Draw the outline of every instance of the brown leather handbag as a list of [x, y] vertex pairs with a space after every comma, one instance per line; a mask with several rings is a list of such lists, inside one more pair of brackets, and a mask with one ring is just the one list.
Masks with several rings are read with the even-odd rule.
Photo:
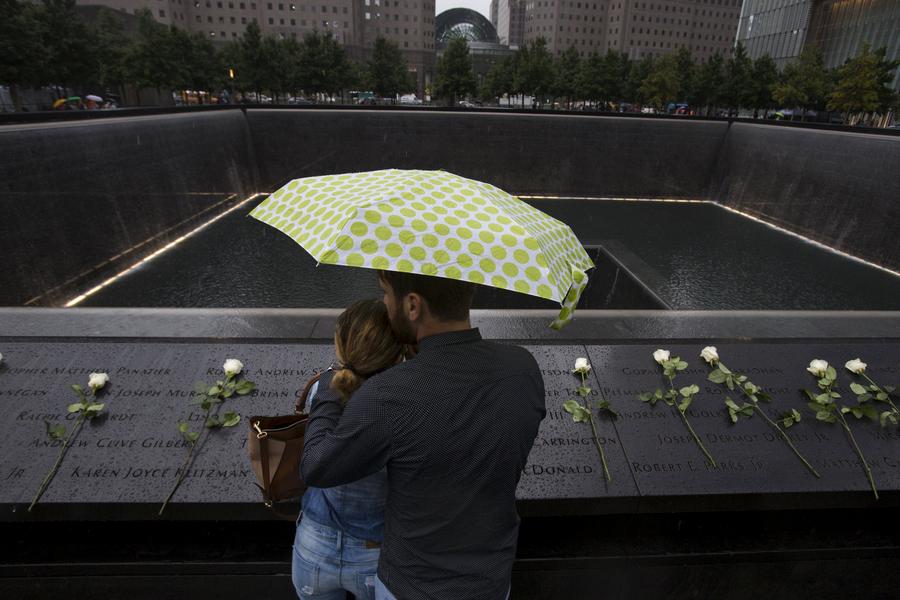
[[297, 498], [303, 495], [307, 487], [300, 475], [300, 465], [308, 417], [303, 411], [310, 389], [319, 379], [320, 373], [308, 381], [302, 394], [298, 397], [293, 415], [267, 417], [262, 415], [249, 418], [250, 427], [247, 445], [253, 470], [256, 476], [266, 506], [272, 508], [274, 503]]

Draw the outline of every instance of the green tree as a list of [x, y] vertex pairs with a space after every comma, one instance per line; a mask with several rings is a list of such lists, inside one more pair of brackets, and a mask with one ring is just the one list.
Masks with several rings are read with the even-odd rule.
[[752, 104], [754, 88], [752, 76], [753, 63], [747, 54], [743, 44], [739, 43], [725, 65], [725, 74], [721, 102], [731, 110], [739, 110]]
[[828, 105], [829, 110], [843, 111], [848, 119], [851, 113], [866, 112], [878, 112], [888, 108], [892, 103], [893, 90], [889, 86], [889, 78], [897, 65], [897, 61], [885, 61], [884, 48], [877, 52], [872, 51], [870, 45], [866, 42], [857, 56], [847, 60], [836, 72], [836, 86], [829, 96]]
[[625, 52], [618, 52], [611, 50], [606, 53], [604, 58], [603, 83], [603, 87], [606, 91], [606, 99], [610, 101], [618, 102], [622, 100], [627, 93], [632, 64]]
[[138, 33], [136, 38], [127, 50], [125, 56], [125, 72], [128, 82], [138, 90], [138, 103], [140, 103], [140, 88], [154, 88], [158, 91], [165, 87], [170, 87], [173, 80], [178, 77], [179, 66], [172, 63], [173, 46], [168, 27], [156, 23], [149, 9], [140, 9], [135, 13], [138, 17]]
[[514, 60], [513, 56], [506, 56], [493, 64], [484, 79], [480, 93], [481, 100], [491, 100], [496, 99], [498, 103], [504, 94], [508, 95], [508, 103], [514, 91], [513, 83], [514, 67]]
[[42, 9], [38, 14], [42, 43], [46, 60], [42, 66], [43, 78], [46, 82], [64, 87], [90, 83], [97, 71], [95, 48], [96, 44], [93, 33], [85, 24], [75, 10], [75, 0], [42, 0]]
[[437, 62], [434, 86], [434, 96], [441, 98], [449, 99], [450, 106], [456, 106], [458, 99], [476, 93], [477, 87], [467, 41], [462, 36], [452, 39]]
[[524, 94], [530, 94], [538, 103], [552, 92], [554, 77], [554, 68], [552, 56], [548, 50], [546, 40], [540, 37], [519, 50], [516, 78], [516, 87]]
[[668, 54], [654, 62], [652, 71], [643, 80], [640, 87], [640, 94], [644, 101], [654, 106], [659, 111], [663, 111], [669, 101], [676, 99], [680, 89], [677, 57], [672, 54]]
[[127, 79], [126, 56], [131, 42], [125, 32], [120, 12], [101, 6], [95, 32], [96, 48], [96, 54], [98, 61], [97, 81], [105, 90], [114, 91], [121, 97], [123, 96], [123, 85]]
[[786, 65], [782, 73], [781, 80], [773, 89], [773, 97], [776, 103], [784, 107], [799, 107], [804, 109], [804, 120], [806, 110], [824, 108], [826, 99], [830, 91], [831, 83], [829, 75], [824, 66], [821, 53], [815, 46], [806, 46], [798, 59]]
[[415, 84], [412, 80], [405, 60], [397, 44], [379, 36], [376, 39], [371, 60], [368, 63], [367, 75], [372, 90], [380, 97], [393, 99], [396, 95], [408, 92], [415, 88]]
[[608, 98], [608, 91], [604, 86], [604, 79], [606, 64], [604, 57], [596, 52], [592, 52], [585, 60], [581, 61], [579, 70], [577, 87], [584, 99], [593, 103], [597, 103]]
[[774, 106], [773, 93], [773, 88], [777, 84], [779, 75], [776, 63], [768, 54], [765, 54], [754, 61], [752, 73], [752, 89], [751, 102], [750, 106], [754, 109], [754, 118], [758, 117], [758, 109], [762, 108], [764, 116]]
[[677, 100], [691, 104], [694, 104], [697, 73], [695, 64], [689, 49], [682, 46], [675, 55], [676, 69], [678, 85], [678, 91], [676, 95]]
[[252, 21], [247, 27], [238, 44], [237, 51], [237, 63], [235, 67], [235, 72], [238, 88], [244, 91], [252, 91], [256, 93], [257, 101], [259, 101], [262, 91], [266, 85], [265, 79], [268, 59], [263, 48], [263, 38], [260, 27], [256, 21]]
[[17, 110], [22, 107], [17, 87], [39, 85], [46, 82], [42, 76], [42, 68], [46, 59], [45, 50], [42, 44], [39, 15], [40, 7], [29, 2], [22, 2], [18, 0], [0, 0], [0, 83], [9, 84], [14, 105]]
[[300, 49], [299, 72], [300, 86], [305, 92], [315, 94], [334, 94], [342, 92], [350, 83], [353, 79], [353, 68], [344, 50], [330, 32], [323, 34], [314, 31], [306, 34]]
[[704, 107], [707, 115], [711, 115], [715, 108], [720, 105], [722, 89], [725, 80], [724, 67], [724, 61], [721, 55], [717, 53], [712, 55], [699, 69], [697, 75], [695, 91], [696, 100], [698, 107]]
[[653, 57], [646, 56], [640, 60], [633, 62], [623, 89], [623, 98], [632, 103], [645, 103], [647, 99], [642, 90], [643, 82], [654, 72], [655, 66]]
[[581, 59], [578, 51], [574, 46], [570, 46], [560, 57], [556, 62], [555, 67], [555, 80], [554, 87], [555, 95], [566, 99], [567, 108], [571, 109], [572, 105], [572, 101], [582, 96], [581, 91], [579, 75], [581, 71]]

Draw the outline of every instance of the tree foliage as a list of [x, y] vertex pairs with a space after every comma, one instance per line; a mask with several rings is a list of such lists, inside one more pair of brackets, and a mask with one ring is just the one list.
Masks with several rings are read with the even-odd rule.
[[467, 41], [461, 37], [452, 39], [437, 62], [434, 89], [434, 96], [449, 100], [450, 106], [455, 106], [458, 100], [478, 91]]
[[859, 55], [846, 61], [836, 72], [836, 85], [829, 95], [828, 108], [848, 113], [861, 112], [875, 112], [887, 109], [894, 103], [894, 93], [889, 84], [898, 62], [885, 60], [886, 49], [882, 48], [873, 52], [869, 44], [865, 43]]
[[371, 89], [380, 97], [392, 98], [399, 94], [405, 93], [414, 89], [415, 85], [407, 68], [406, 62], [397, 44], [379, 36], [376, 39], [371, 60], [368, 62], [367, 77]]

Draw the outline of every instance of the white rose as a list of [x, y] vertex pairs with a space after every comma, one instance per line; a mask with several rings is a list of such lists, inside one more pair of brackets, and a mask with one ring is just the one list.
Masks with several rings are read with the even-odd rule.
[[227, 359], [223, 365], [223, 369], [226, 375], [238, 375], [242, 370], [244, 365], [240, 360], [236, 359]]
[[815, 359], [810, 362], [807, 371], [818, 377], [824, 376], [829, 365], [826, 361], [819, 359]]
[[653, 358], [657, 363], [662, 364], [666, 361], [668, 361], [670, 357], [670, 353], [668, 350], [658, 349], [653, 354]]
[[856, 374], [860, 374], [864, 373], [867, 366], [867, 364], [863, 362], [858, 358], [856, 358], [847, 362], [845, 365], [846, 369]]
[[591, 370], [591, 366], [586, 358], [577, 358], [575, 362], [575, 367], [573, 373], [580, 373], [587, 374]]
[[711, 365], [714, 366], [719, 362], [719, 358], [716, 347], [711, 346], [707, 346], [702, 350], [700, 354], [701, 358]]
[[107, 373], [90, 373], [88, 385], [96, 391], [104, 387], [109, 380], [109, 377]]

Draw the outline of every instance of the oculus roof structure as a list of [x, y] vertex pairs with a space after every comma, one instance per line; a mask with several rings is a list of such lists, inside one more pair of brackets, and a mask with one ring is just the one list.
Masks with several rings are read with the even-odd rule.
[[499, 38], [493, 25], [482, 15], [478, 12], [467, 8], [453, 8], [436, 15], [435, 29], [436, 39], [438, 47], [445, 47], [453, 38], [461, 37], [469, 42], [483, 42], [499, 44]]

